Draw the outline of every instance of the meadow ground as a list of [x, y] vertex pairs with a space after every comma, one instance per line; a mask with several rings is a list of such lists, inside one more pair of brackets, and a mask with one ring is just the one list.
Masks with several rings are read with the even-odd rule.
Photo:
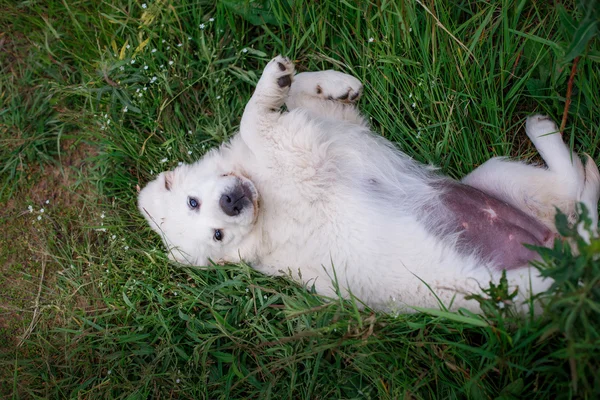
[[546, 273], [557, 281], [546, 297], [547, 311], [540, 318], [513, 316], [505, 286], [493, 287], [481, 300], [482, 316], [442, 311], [394, 316], [358, 310], [354, 301], [325, 301], [288, 280], [263, 277], [245, 265], [218, 266], [200, 271], [171, 264], [135, 206], [136, 190], [160, 171], [197, 158], [235, 133], [245, 104], [267, 60], [280, 53], [295, 59], [298, 71], [334, 68], [354, 75], [366, 83], [361, 108], [369, 116], [374, 130], [420, 161], [435, 164], [458, 179], [494, 155], [536, 158], [522, 128], [526, 116], [540, 111], [564, 122], [564, 138], [576, 149], [600, 160], [600, 45], [596, 37], [598, 6], [505, 0], [493, 1], [253, 1], [233, 0], [186, 2], [164, 0], [46, 1], [19, 2], [0, 0], [0, 181], [2, 234], [0, 260], [0, 393], [3, 398], [373, 398], [532, 398], [598, 398], [600, 394], [600, 267], [600, 241], [580, 245], [578, 257], [559, 244], [543, 253]]

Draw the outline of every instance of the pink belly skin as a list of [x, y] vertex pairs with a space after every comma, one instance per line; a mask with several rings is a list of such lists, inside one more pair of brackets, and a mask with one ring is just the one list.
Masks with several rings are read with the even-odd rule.
[[529, 261], [539, 259], [539, 255], [534, 251], [527, 249], [523, 244], [539, 246], [550, 246], [554, 238], [554, 233], [539, 221], [505, 202], [467, 185], [452, 181], [446, 181], [440, 185], [445, 193], [441, 196], [443, 207], [439, 210], [446, 214], [441, 218], [448, 222], [448, 226], [451, 232], [459, 233], [458, 250], [470, 253], [475, 251], [485, 259], [491, 261], [501, 269], [513, 269], [527, 266]]

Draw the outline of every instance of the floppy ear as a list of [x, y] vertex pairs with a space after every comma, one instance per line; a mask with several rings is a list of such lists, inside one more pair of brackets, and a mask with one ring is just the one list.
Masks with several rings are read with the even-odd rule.
[[173, 176], [173, 175], [172, 171], [167, 171], [163, 173], [165, 182], [164, 183], [166, 190], [170, 190], [172, 186]]

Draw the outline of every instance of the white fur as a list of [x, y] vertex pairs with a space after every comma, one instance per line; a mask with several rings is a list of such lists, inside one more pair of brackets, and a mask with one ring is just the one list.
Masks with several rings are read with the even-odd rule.
[[[192, 165], [184, 165], [161, 175], [142, 190], [139, 197], [139, 208], [168, 246], [171, 258], [184, 263], [201, 266], [208, 265], [209, 261], [234, 263], [243, 260], [266, 275], [288, 274], [326, 296], [336, 295], [335, 276], [341, 294], [347, 297], [349, 292], [373, 308], [389, 311], [411, 311], [410, 306], [439, 307], [436, 294], [446, 307], [478, 310], [478, 303], [464, 299], [464, 294], [474, 292], [501, 276], [500, 268], [482, 260], [476, 253], [464, 254], [456, 250], [456, 235], [433, 235], [441, 222], [424, 215], [422, 211], [439, 203], [440, 193], [430, 185], [442, 178], [431, 169], [416, 163], [384, 139], [371, 133], [350, 98], [362, 92], [362, 85], [353, 77], [332, 71], [297, 74], [291, 87], [278, 87], [278, 78], [293, 74], [293, 64], [278, 56], [268, 64], [243, 115], [239, 134]], [[600, 180], [596, 166], [590, 159], [585, 170], [561, 139], [553, 122], [544, 117], [534, 116], [527, 120], [527, 133], [548, 165], [546, 169], [498, 158], [492, 159], [467, 176], [464, 182], [499, 198], [539, 219], [553, 229], [554, 205], [573, 215], [577, 201], [583, 201], [596, 213]], [[229, 217], [219, 208], [219, 196], [233, 184], [235, 177], [250, 181], [256, 194], [253, 205], [237, 216]], [[520, 301], [547, 288], [551, 283], [539, 277], [536, 269], [525, 266], [507, 272], [509, 283], [520, 288]], [[187, 205], [189, 195], [201, 200], [200, 210], [193, 210]], [[215, 229], [220, 229], [225, 237], [220, 242], [213, 238]], [[289, 112], [278, 111], [285, 101]], [[170, 191], [165, 188], [165, 177], [170, 181]]]

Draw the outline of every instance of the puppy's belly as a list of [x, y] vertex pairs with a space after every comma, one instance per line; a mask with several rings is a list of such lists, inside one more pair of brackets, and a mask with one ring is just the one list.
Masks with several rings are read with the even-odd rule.
[[537, 253], [526, 248], [523, 244], [545, 246], [550, 245], [554, 237], [553, 233], [539, 221], [507, 203], [470, 186], [451, 181], [447, 181], [442, 184], [444, 193], [441, 197], [444, 211], [449, 214], [444, 218], [448, 223], [447, 227], [454, 233], [460, 233], [457, 245], [459, 251], [471, 253], [475, 252], [483, 258], [493, 262], [501, 269], [512, 269], [524, 266], [530, 261], [539, 257]]

